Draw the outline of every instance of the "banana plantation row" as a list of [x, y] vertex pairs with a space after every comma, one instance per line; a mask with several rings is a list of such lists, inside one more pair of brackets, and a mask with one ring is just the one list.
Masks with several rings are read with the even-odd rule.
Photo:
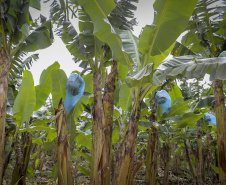
[[[59, 0], [48, 0], [44, 3], [51, 2], [49, 20], [40, 14], [39, 20], [32, 20], [31, 14], [32, 8], [41, 10], [41, 1], [31, 0], [0, 0], [1, 21], [0, 26], [1, 42], [0, 59], [0, 184], [22, 185], [27, 184], [57, 184], [62, 185], [83, 184], [108, 185], [151, 184], [226, 184], [226, 112], [225, 108], [226, 52], [226, 0], [156, 0], [153, 5], [154, 9], [153, 25], [146, 25], [141, 31], [139, 38], [134, 35], [132, 31], [137, 24], [134, 14], [137, 8], [138, 0]], [[40, 74], [39, 85], [35, 86], [32, 74], [29, 70], [32, 64], [39, 56], [33, 52], [50, 47], [54, 40], [54, 33], [60, 37], [68, 50], [83, 70], [78, 72], [75, 68], [68, 78], [58, 62], [54, 62]], [[203, 79], [207, 73], [211, 81], [204, 85]], [[78, 23], [79, 31], [72, 25]], [[182, 33], [182, 38], [180, 42], [176, 40]]]

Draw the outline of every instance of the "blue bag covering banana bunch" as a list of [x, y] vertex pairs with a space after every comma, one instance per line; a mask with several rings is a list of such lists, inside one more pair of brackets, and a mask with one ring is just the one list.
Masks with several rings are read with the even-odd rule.
[[168, 93], [166, 92], [168, 91], [162, 90], [160, 92], [159, 90], [156, 94], [156, 99], [158, 104], [164, 109], [164, 113], [167, 113], [167, 115], [170, 111], [171, 103], [171, 99]]
[[68, 115], [75, 105], [80, 99], [82, 96], [84, 92], [85, 86], [85, 82], [83, 78], [78, 74], [72, 73], [69, 77], [67, 82], [66, 89], [66, 97], [64, 103], [64, 107], [67, 108], [67, 115]]
[[216, 125], [216, 117], [210, 113], [204, 113], [204, 120], [209, 123], [212, 124]]

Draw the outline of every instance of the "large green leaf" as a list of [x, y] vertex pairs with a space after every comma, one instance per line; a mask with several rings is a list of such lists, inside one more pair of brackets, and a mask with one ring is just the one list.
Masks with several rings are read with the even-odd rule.
[[195, 114], [191, 112], [184, 114], [181, 122], [177, 123], [172, 125], [173, 128], [185, 128], [185, 127], [194, 125], [198, 120], [204, 116], [203, 114]]
[[130, 30], [123, 30], [115, 29], [116, 33], [120, 36], [122, 42], [123, 48], [126, 53], [131, 56], [132, 59], [138, 66], [139, 69], [141, 65], [140, 59], [140, 55], [141, 55], [138, 48], [139, 38], [138, 39], [135, 35], [134, 36]]
[[129, 87], [141, 86], [147, 83], [152, 83], [152, 77], [153, 65], [151, 64], [146, 65], [145, 67], [135, 74], [127, 77], [126, 80], [127, 83]]
[[31, 52], [41, 49], [43, 49], [48, 47], [52, 44], [53, 40], [52, 26], [50, 21], [46, 22], [44, 22], [41, 26], [35, 29], [24, 41], [22, 45], [22, 46], [19, 45], [18, 47], [22, 47], [20, 51]]
[[144, 29], [141, 35], [139, 44], [139, 48], [142, 53], [149, 55], [147, 56], [154, 55], [152, 56], [159, 54], [167, 49], [171, 45], [174, 43], [177, 38], [184, 30], [187, 25], [189, 19], [192, 14], [195, 7], [198, 1], [199, 0], [192, 0], [194, 1], [186, 0], [181, 1], [175, 0], [156, 0], [153, 6], [155, 10], [155, 16], [154, 23], [150, 26], [147, 25]]
[[100, 40], [107, 43], [110, 47], [112, 51], [113, 59], [117, 61], [130, 66], [130, 63], [132, 63], [132, 60], [130, 56], [125, 53], [122, 49], [122, 44], [119, 36], [118, 36], [107, 18], [108, 14], [115, 8], [115, 4], [113, 0], [104, 0], [106, 1], [98, 0], [77, 0], [81, 7], [82, 6], [83, 6], [87, 13], [88, 13], [94, 24], [94, 35]]
[[174, 78], [183, 76], [184, 77], [188, 79], [195, 78], [199, 79], [204, 77], [206, 73], [210, 75], [210, 79], [211, 81], [217, 79], [221, 80], [225, 80], [226, 78], [226, 72], [225, 74], [226, 66], [226, 57], [212, 58], [200, 59], [196, 59], [194, 58], [198, 56], [185, 56], [181, 57], [178, 57], [166, 60], [166, 61], [162, 63], [154, 74], [156, 80], [153, 82], [156, 84], [167, 78]]
[[67, 77], [64, 71], [60, 69], [54, 69], [52, 72], [51, 76], [52, 78], [52, 88], [51, 95], [52, 93], [53, 106], [54, 108], [58, 108], [58, 105], [61, 98], [65, 99], [66, 93], [66, 89]]
[[171, 89], [170, 93], [169, 91], [169, 96], [170, 94], [172, 104], [179, 98], [183, 99], [183, 97], [180, 89], [176, 83], [174, 83], [172, 88]]
[[57, 62], [54, 63], [46, 69], [44, 69], [40, 77], [40, 85], [39, 85], [35, 87], [36, 91], [36, 104], [35, 111], [41, 108], [41, 106], [43, 106], [51, 91], [52, 87], [52, 81], [51, 74], [54, 69], [59, 69], [60, 67], [59, 63]]
[[167, 117], [171, 117], [177, 115], [179, 115], [185, 113], [185, 111], [189, 109], [188, 104], [188, 102], [187, 102], [182, 101], [174, 105], [170, 108], [170, 114], [167, 115]]
[[78, 143], [79, 144], [90, 149], [91, 151], [92, 147], [92, 141], [91, 137], [93, 136], [89, 135], [85, 135], [85, 134], [81, 132], [82, 133], [77, 134], [76, 139], [76, 140]]
[[126, 84], [123, 84], [120, 89], [119, 96], [119, 101], [118, 105], [122, 108], [120, 109], [127, 111], [131, 109], [132, 107], [132, 101], [130, 89]]
[[19, 125], [21, 125], [23, 122], [28, 121], [33, 112], [35, 108], [36, 100], [35, 90], [34, 83], [32, 75], [30, 71], [25, 70], [23, 76], [23, 78], [21, 86], [19, 89], [19, 92], [14, 103], [13, 110], [14, 117], [16, 120], [15, 122]]
[[94, 27], [93, 23], [88, 14], [84, 10], [80, 9], [79, 12], [79, 20], [80, 18], [79, 25], [79, 31], [80, 29], [79, 39], [81, 43], [82, 44], [86, 46], [86, 51], [90, 58], [97, 57], [101, 56], [102, 48], [103, 43], [95, 36], [93, 34]]
[[79, 38], [78, 40], [78, 36], [77, 32], [74, 27], [71, 23], [72, 22], [66, 21], [68, 22], [64, 22], [61, 29], [59, 29], [58, 34], [59, 35], [61, 36], [63, 42], [65, 43], [68, 50], [72, 55], [81, 60], [86, 61], [88, 60], [87, 54], [85, 50], [85, 47], [82, 43], [81, 45]]

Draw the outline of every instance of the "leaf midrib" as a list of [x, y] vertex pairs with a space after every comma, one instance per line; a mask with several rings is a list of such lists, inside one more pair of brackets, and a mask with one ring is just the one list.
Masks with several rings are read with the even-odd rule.
[[101, 8], [96, 0], [94, 0], [94, 1], [98, 8], [105, 18], [107, 18], [107, 17], [104, 12], [103, 12]]
[[173, 110], [175, 111], [170, 112], [170, 113], [169, 117], [174, 115], [178, 110], [183, 108], [189, 105], [185, 104], [181, 106], [176, 107], [178, 108]]
[[163, 12], [160, 17], [159, 21], [157, 25], [157, 29], [155, 31], [154, 37], [149, 49], [148, 55], [149, 57], [151, 53], [156, 39], [158, 34], [158, 32], [161, 26], [162, 21], [165, 15], [166, 11], [168, 7], [168, 5], [170, 1], [171, 0], [167, 0], [167, 2], [166, 2], [162, 12]]
[[133, 35], [130, 31], [128, 31], [129, 35], [132, 40], [133, 45], [134, 45], [136, 56], [137, 62], [139, 66], [141, 66], [139, 58], [139, 51], [138, 53], [139, 50]]

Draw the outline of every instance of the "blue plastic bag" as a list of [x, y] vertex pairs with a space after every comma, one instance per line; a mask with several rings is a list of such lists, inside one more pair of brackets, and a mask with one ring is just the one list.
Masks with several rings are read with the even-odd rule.
[[84, 92], [85, 86], [85, 82], [83, 78], [78, 74], [72, 73], [69, 77], [67, 82], [66, 89], [66, 97], [64, 103], [64, 107], [67, 108], [67, 115], [68, 115], [75, 105], [80, 99], [82, 96]]
[[171, 99], [168, 93], [166, 92], [168, 91], [162, 90], [160, 92], [159, 90], [156, 94], [156, 99], [158, 104], [164, 109], [164, 113], [169, 113], [170, 111], [171, 103]]
[[212, 124], [216, 125], [216, 117], [210, 113], [204, 113], [204, 120], [209, 123]]

